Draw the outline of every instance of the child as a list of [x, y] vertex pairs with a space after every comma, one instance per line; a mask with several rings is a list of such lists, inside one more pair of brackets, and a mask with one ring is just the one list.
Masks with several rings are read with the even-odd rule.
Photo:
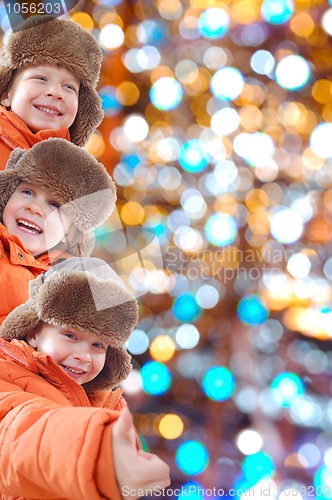
[[51, 263], [71, 255], [83, 256], [90, 255], [94, 244], [93, 229], [104, 222], [114, 209], [116, 196], [113, 181], [103, 166], [87, 151], [62, 139], [48, 139], [35, 145], [27, 152], [19, 148], [15, 149], [11, 154], [5, 171], [0, 172], [0, 324], [12, 309], [27, 300], [28, 288], [28, 281], [49, 268]]
[[27, 150], [36, 143], [51, 137], [64, 138], [82, 147], [102, 120], [101, 100], [96, 91], [102, 58], [101, 49], [93, 36], [73, 21], [55, 18], [51, 16], [34, 16], [23, 22], [10, 36], [7, 45], [0, 50], [0, 97], [1, 101], [0, 114], [0, 169], [4, 169], [10, 152], [18, 146]]
[[0, 436], [1, 444], [0, 465], [1, 469], [0, 490], [4, 498], [88, 500], [107, 499], [120, 500], [121, 489], [132, 492], [131, 498], [138, 498], [140, 488], [169, 485], [169, 467], [156, 456], [136, 450], [135, 439], [128, 411], [114, 424], [125, 404], [121, 389], [111, 390], [126, 378], [131, 368], [130, 357], [123, 346], [137, 323], [137, 302], [111, 268], [98, 258], [71, 258], [58, 264], [29, 283], [29, 300], [10, 313], [0, 329]]

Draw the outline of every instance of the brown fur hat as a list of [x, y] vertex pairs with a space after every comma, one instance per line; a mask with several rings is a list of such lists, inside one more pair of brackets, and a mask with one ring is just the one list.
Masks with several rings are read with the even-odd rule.
[[67, 250], [74, 255], [83, 256], [90, 255], [94, 244], [93, 229], [103, 223], [111, 214], [114, 209], [116, 197], [115, 187], [111, 177], [103, 166], [86, 150], [63, 139], [51, 138], [34, 145], [28, 152], [18, 147], [11, 153], [5, 170], [0, 172], [0, 221], [2, 222], [3, 212], [7, 202], [21, 182], [25, 182], [39, 185], [51, 191], [56, 201], [62, 204], [61, 208], [71, 219], [76, 230], [73, 235], [67, 238]]
[[0, 328], [0, 336], [8, 341], [15, 339], [25, 339], [41, 322], [75, 330], [77, 329], [95, 335], [109, 344], [104, 368], [94, 380], [84, 385], [85, 391], [90, 392], [109, 388], [118, 384], [127, 377], [131, 369], [130, 356], [123, 347], [137, 323], [138, 319], [138, 309], [136, 300], [131, 292], [127, 290], [118, 276], [103, 260], [94, 258], [77, 258], [73, 257], [57, 264], [44, 274], [29, 282], [29, 300], [24, 304], [19, 306], [10, 313]]
[[71, 142], [79, 146], [84, 146], [93, 132], [99, 125], [103, 117], [103, 112], [101, 108], [101, 100], [96, 91], [96, 85], [99, 78], [102, 58], [102, 52], [94, 36], [71, 20], [55, 18], [51, 16], [35, 16], [28, 19], [16, 27], [14, 32], [10, 36], [7, 45], [0, 50], [0, 96], [6, 91], [12, 79], [14, 71], [26, 67], [44, 64], [59, 65], [71, 71], [81, 84], [79, 93], [78, 110], [75, 120], [70, 129]]

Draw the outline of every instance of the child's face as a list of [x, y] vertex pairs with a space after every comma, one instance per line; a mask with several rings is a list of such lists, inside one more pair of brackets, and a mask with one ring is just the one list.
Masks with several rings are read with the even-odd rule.
[[65, 68], [54, 65], [46, 64], [26, 68], [19, 70], [14, 76], [7, 91], [1, 97], [1, 104], [10, 109], [15, 114], [34, 132], [47, 129], [57, 130], [61, 128], [68, 128], [74, 123], [78, 108], [78, 98], [80, 85], [78, 81], [70, 71]]
[[60, 205], [49, 190], [35, 184], [21, 183], [10, 198], [5, 207], [3, 214], [3, 223], [6, 227], [10, 235], [16, 235], [21, 241], [26, 249], [28, 250], [36, 257], [46, 252], [60, 243], [68, 231], [71, 225], [71, 220], [61, 209]]
[[50, 355], [63, 371], [81, 385], [93, 380], [100, 373], [104, 366], [106, 358], [107, 344], [94, 335], [86, 333], [80, 330], [76, 330], [66, 329], [58, 326], [42, 323], [40, 327], [34, 332], [33, 336], [27, 339], [28, 343], [38, 351], [46, 355]]

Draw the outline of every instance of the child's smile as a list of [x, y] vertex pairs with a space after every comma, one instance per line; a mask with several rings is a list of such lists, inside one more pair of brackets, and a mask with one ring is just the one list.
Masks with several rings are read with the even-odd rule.
[[69, 128], [75, 120], [78, 108], [78, 98], [80, 85], [72, 73], [65, 68], [48, 64], [25, 68], [15, 73], [9, 89], [1, 96], [1, 103], [8, 108], [14, 113], [34, 132], [41, 130], [50, 129], [57, 130], [63, 128]]
[[34, 256], [38, 256], [56, 246], [61, 241], [68, 231], [71, 224], [69, 217], [64, 214], [59, 203], [54, 198], [52, 194], [49, 190], [36, 185], [25, 183], [21, 183], [6, 204], [3, 214], [3, 222], [7, 229], [9, 234], [17, 236], [23, 244]]

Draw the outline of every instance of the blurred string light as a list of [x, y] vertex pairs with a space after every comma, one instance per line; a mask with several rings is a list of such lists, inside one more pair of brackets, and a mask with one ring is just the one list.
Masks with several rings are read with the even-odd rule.
[[291, 406], [295, 400], [303, 395], [305, 391], [304, 385], [302, 381], [298, 375], [294, 373], [289, 372], [287, 373], [281, 373], [275, 377], [271, 383], [271, 392], [274, 399], [280, 406], [287, 407]]
[[209, 459], [209, 455], [206, 449], [203, 444], [197, 441], [186, 441], [180, 445], [176, 452], [176, 456], [175, 458], [176, 464], [183, 473], [187, 475], [196, 475], [201, 473], [207, 466]]
[[323, 158], [328, 158], [332, 157], [332, 144], [330, 139], [332, 131], [332, 123], [322, 123], [315, 128], [312, 132], [310, 139], [310, 144], [312, 149], [314, 153]]
[[102, 100], [102, 107], [106, 116], [111, 117], [109, 116], [114, 116], [120, 113], [122, 109], [122, 106], [117, 97], [116, 92], [116, 88], [109, 86], [104, 87], [100, 88], [98, 93]]
[[264, 0], [261, 9], [261, 14], [264, 20], [265, 20], [269, 23], [278, 25], [286, 23], [290, 19], [294, 12], [294, 4], [292, 0]]
[[207, 38], [216, 39], [224, 37], [228, 30], [230, 22], [229, 17], [226, 11], [220, 8], [210, 8], [203, 12], [200, 17], [198, 21], [198, 28], [202, 36]]
[[130, 353], [135, 355], [145, 353], [149, 346], [149, 341], [148, 337], [144, 331], [139, 329], [135, 329], [130, 336], [127, 342], [127, 348]]
[[189, 498], [192, 500], [202, 500], [205, 498], [204, 494], [205, 490], [204, 486], [200, 483], [192, 481], [188, 481], [183, 484], [181, 488], [181, 491], [177, 498], [179, 500], [186, 500], [184, 499]]
[[107, 50], [111, 50], [118, 49], [123, 44], [124, 40], [124, 33], [120, 26], [116, 24], [108, 24], [102, 28], [100, 32], [100, 36], [99, 40], [103, 48]]
[[243, 461], [242, 468], [244, 474], [246, 478], [251, 484], [255, 484], [255, 483], [263, 478], [267, 477], [273, 477], [275, 470], [275, 466], [271, 457], [265, 452], [260, 451], [246, 457]]
[[184, 425], [182, 420], [179, 415], [173, 414], [165, 414], [160, 420], [158, 429], [160, 433], [164, 438], [169, 440], [176, 439], [182, 434], [184, 429]]
[[279, 85], [290, 90], [298, 89], [304, 86], [308, 82], [310, 75], [310, 69], [307, 62], [303, 57], [296, 55], [292, 55], [286, 57], [279, 62], [276, 68], [276, 79]]
[[265, 322], [269, 314], [269, 312], [266, 306], [258, 295], [252, 294], [242, 298], [238, 303], [237, 312], [239, 319], [244, 323], [248, 325], [257, 325], [261, 324]]
[[263, 440], [260, 434], [256, 431], [252, 429], [245, 429], [239, 433], [236, 439], [236, 442], [239, 449], [243, 454], [250, 455], [258, 452], [261, 448], [263, 444]]
[[227, 400], [231, 396], [235, 389], [235, 380], [232, 374], [229, 369], [225, 367], [216, 366], [209, 369], [204, 376], [202, 382], [202, 387], [206, 395], [211, 399], [215, 401], [222, 401]]
[[170, 110], [176, 108], [180, 103], [182, 99], [183, 94], [183, 90], [181, 85], [178, 81], [173, 78], [169, 77], [162, 77], [155, 82], [152, 86], [150, 92], [150, 97], [151, 101], [156, 108], [162, 110]]
[[206, 168], [208, 161], [206, 154], [203, 149], [199, 141], [195, 139], [187, 142], [181, 147], [179, 158], [179, 162], [182, 168], [186, 171], [195, 173], [200, 172]]
[[237, 226], [236, 222], [233, 217], [227, 214], [223, 213], [217, 213], [210, 216], [207, 221], [205, 227], [205, 232], [206, 236], [210, 243], [216, 246], [226, 246], [233, 242], [237, 234]]
[[244, 85], [244, 79], [242, 74], [237, 68], [231, 67], [226, 67], [217, 71], [213, 76], [211, 80], [211, 90], [214, 95], [219, 99], [223, 100], [232, 100], [238, 97], [241, 93], [243, 89]]
[[170, 372], [168, 368], [164, 364], [154, 361], [149, 361], [143, 365], [140, 371], [142, 382], [143, 390], [147, 393], [154, 396], [162, 394], [170, 388], [172, 377]]
[[175, 339], [180, 348], [185, 349], [191, 349], [195, 347], [199, 343], [200, 336], [199, 332], [195, 326], [190, 324], [183, 324], [177, 329]]
[[172, 308], [173, 313], [176, 319], [184, 322], [193, 321], [193, 322], [199, 318], [201, 314], [201, 309], [196, 300], [193, 294], [189, 293], [185, 293], [175, 298]]

